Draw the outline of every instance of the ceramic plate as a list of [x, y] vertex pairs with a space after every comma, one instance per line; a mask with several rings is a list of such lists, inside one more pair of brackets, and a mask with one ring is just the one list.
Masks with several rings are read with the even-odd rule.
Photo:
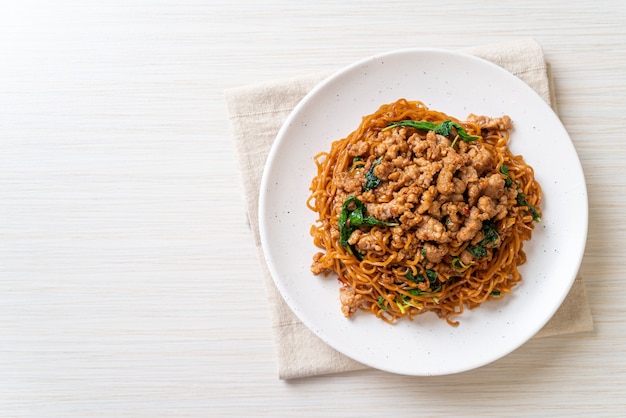
[[[521, 346], [546, 324], [564, 300], [576, 276], [585, 246], [588, 219], [586, 186], [580, 162], [566, 130], [551, 108], [524, 82], [496, 65], [469, 55], [434, 49], [412, 49], [396, 51], [368, 58], [339, 71], [312, 90], [296, 107], [282, 127], [268, 157], [262, 180], [259, 205], [260, 234], [267, 265], [280, 292], [291, 309], [310, 330], [335, 349], [361, 363], [379, 369], [405, 375], [443, 375], [474, 369], [499, 359]], [[528, 262], [520, 268], [523, 279], [504, 300], [487, 302], [459, 316], [460, 325], [454, 328], [431, 313], [420, 315], [412, 321], [404, 319], [390, 325], [366, 312], [358, 312], [352, 319], [346, 319], [341, 312], [337, 279], [313, 275], [310, 270], [313, 255], [319, 250], [313, 245], [309, 231], [317, 216], [306, 207], [310, 182], [316, 171], [313, 156], [319, 152], [329, 150], [331, 141], [345, 137], [357, 128], [363, 116], [375, 112], [382, 104], [393, 102], [400, 98], [422, 101], [429, 107], [463, 120], [470, 113], [495, 117], [508, 114], [515, 124], [509, 144], [514, 154], [521, 154], [533, 168], [543, 190], [542, 222], [536, 225], [532, 240], [525, 243]]]

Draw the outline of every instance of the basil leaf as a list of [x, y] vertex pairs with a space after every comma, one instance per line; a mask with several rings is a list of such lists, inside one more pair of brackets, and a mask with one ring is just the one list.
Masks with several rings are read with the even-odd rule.
[[499, 239], [499, 235], [497, 231], [497, 226], [493, 222], [489, 221], [485, 221], [483, 224], [483, 232], [484, 236], [482, 240], [475, 246], [469, 246], [465, 249], [476, 258], [482, 258], [487, 256], [487, 245], [495, 243]]
[[[338, 218], [338, 223], [340, 235], [340, 245], [349, 248], [348, 241], [352, 232], [361, 226], [397, 226], [397, 223], [383, 221], [370, 217], [365, 216], [366, 208], [364, 204], [354, 196], [349, 196], [342, 205], [342, 210]], [[349, 209], [352, 203], [355, 208], [353, 209]]]
[[353, 169], [356, 169], [364, 167], [365, 164], [362, 157], [358, 156], [357, 156], [352, 159], [353, 164]]
[[397, 126], [402, 126], [411, 127], [420, 130], [433, 131], [438, 134], [448, 137], [452, 134], [452, 127], [454, 127], [459, 135], [465, 142], [469, 142], [480, 139], [482, 137], [468, 134], [465, 130], [459, 123], [449, 120], [436, 124], [432, 122], [425, 121], [403, 120], [404, 121], [390, 122], [385, 129]]
[[503, 164], [500, 168], [500, 172], [504, 175], [505, 175], [505, 184], [508, 188], [509, 187], [511, 186], [513, 182], [509, 175], [508, 167], [507, 166]]
[[436, 133], [446, 137], [449, 137], [452, 132], [452, 121], [448, 120], [443, 122], [434, 129]]
[[466, 249], [473, 257], [478, 258], [482, 258], [487, 256], [487, 252], [484, 246], [482, 245], [476, 245], [478, 246], [471, 247], [467, 247], [467, 249]]
[[[411, 268], [404, 276], [408, 279], [416, 283], [422, 283], [428, 280], [432, 292], [436, 292], [440, 290], [441, 286], [438, 279], [438, 274], [436, 271], [429, 269], [425, 269], [426, 278], [422, 273], [418, 273], [416, 277], [413, 273]], [[411, 289], [409, 293], [418, 295], [426, 292], [421, 291], [417, 289]], [[436, 289], [435, 285], [439, 285]], [[412, 291], [417, 291], [417, 294]]]
[[376, 187], [380, 184], [381, 180], [375, 175], [374, 170], [382, 161], [383, 156], [380, 156], [372, 165], [365, 175], [366, 181], [364, 187], [366, 191], [370, 190]]
[[521, 206], [529, 207], [528, 208], [532, 215], [534, 221], [539, 222], [541, 221], [541, 217], [539, 213], [536, 208], [531, 205], [527, 200], [525, 194], [521, 192], [519, 192], [516, 198], [517, 202]]

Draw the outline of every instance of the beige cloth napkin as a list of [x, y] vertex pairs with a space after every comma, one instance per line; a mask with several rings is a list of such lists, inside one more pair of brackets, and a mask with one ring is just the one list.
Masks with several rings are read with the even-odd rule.
[[[330, 74], [312, 74], [284, 80], [229, 89], [225, 93], [230, 119], [232, 132], [241, 171], [249, 220], [259, 255], [271, 315], [278, 360], [278, 374], [281, 379], [288, 379], [367, 368], [341, 354], [324, 343], [300, 322], [283, 300], [273, 282], [263, 257], [258, 228], [258, 194], [263, 168], [271, 145], [282, 124], [294, 107], [309, 91]], [[554, 106], [548, 66], [545, 60], [541, 46], [533, 39], [524, 39], [519, 41], [469, 48], [466, 52], [490, 61], [504, 68], [530, 85], [549, 103]], [[540, 337], [593, 330], [593, 324], [583, 280], [579, 275], [564, 303], [549, 322], [535, 337]]]

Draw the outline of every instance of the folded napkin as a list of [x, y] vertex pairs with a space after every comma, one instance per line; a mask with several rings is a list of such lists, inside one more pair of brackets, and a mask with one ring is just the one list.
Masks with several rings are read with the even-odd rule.
[[[309, 91], [330, 74], [312, 74], [289, 79], [228, 89], [225, 93], [236, 151], [241, 171], [249, 221], [259, 256], [271, 315], [278, 360], [278, 374], [280, 379], [289, 379], [361, 369], [367, 367], [341, 354], [326, 344], [300, 322], [283, 300], [271, 278], [263, 257], [258, 226], [258, 205], [259, 189], [264, 165], [272, 143], [284, 121], [296, 105]], [[526, 82], [548, 103], [555, 105], [550, 85], [549, 68], [539, 44], [532, 38], [517, 41], [470, 48], [464, 51], [497, 64]], [[579, 275], [565, 301], [555, 315], [535, 337], [540, 337], [593, 330], [593, 324], [583, 280]]]

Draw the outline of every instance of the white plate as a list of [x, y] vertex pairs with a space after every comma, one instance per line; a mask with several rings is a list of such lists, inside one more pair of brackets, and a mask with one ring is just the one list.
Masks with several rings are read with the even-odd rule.
[[[273, 279], [288, 305], [308, 328], [332, 347], [357, 361], [375, 368], [405, 375], [438, 375], [455, 373], [479, 367], [499, 359], [525, 343], [551, 318], [566, 296], [578, 272], [586, 240], [588, 215], [586, 186], [580, 162], [567, 132], [551, 108], [526, 84], [500, 67], [469, 55], [433, 49], [410, 49], [391, 52], [360, 61], [338, 72], [313, 89], [296, 107], [282, 127], [268, 157], [261, 184], [259, 208], [260, 232], [265, 258]], [[536, 176], [543, 189], [542, 222], [536, 225], [532, 240], [523, 245], [529, 261], [519, 269], [524, 278], [504, 300], [488, 302], [459, 316], [460, 326], [452, 327], [431, 313], [418, 316], [414, 321], [402, 320], [391, 326], [367, 312], [359, 312], [351, 319], [344, 318], [340, 306], [337, 280], [313, 275], [309, 269], [316, 249], [308, 230], [317, 217], [306, 206], [310, 182], [316, 171], [313, 156], [320, 151], [329, 150], [332, 141], [344, 137], [357, 128], [363, 116], [375, 112], [382, 104], [395, 101], [400, 98], [423, 101], [427, 106], [463, 120], [470, 113], [492, 116], [510, 115], [515, 125], [509, 144], [514, 154], [520, 154], [535, 168]]]

